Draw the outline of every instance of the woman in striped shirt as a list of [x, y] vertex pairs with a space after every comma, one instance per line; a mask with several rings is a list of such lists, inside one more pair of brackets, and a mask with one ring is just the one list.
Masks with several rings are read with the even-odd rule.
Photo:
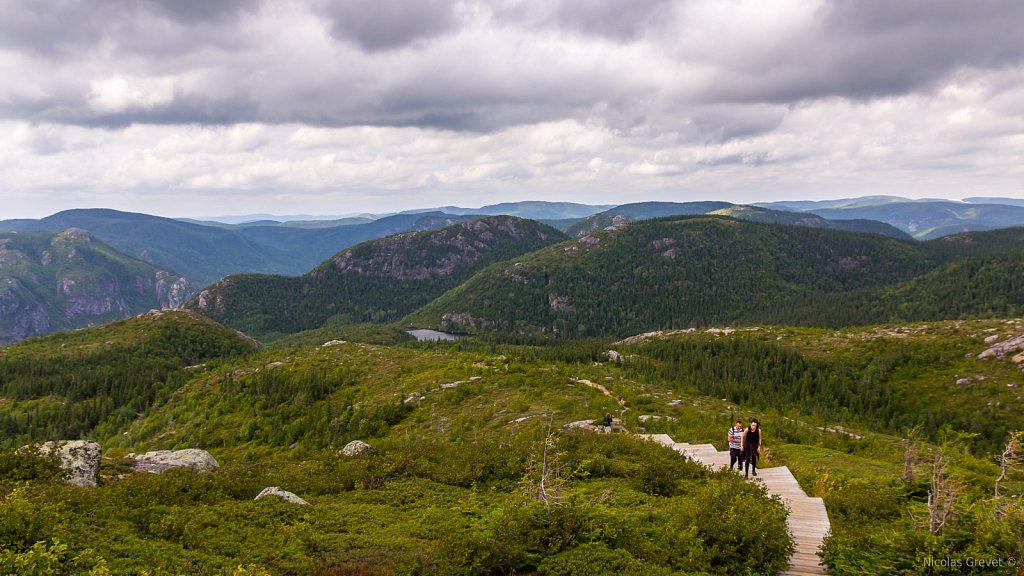
[[728, 440], [730, 456], [730, 470], [739, 462], [739, 469], [743, 470], [742, 445], [742, 437], [745, 431], [742, 424], [742, 420], [737, 420], [734, 426], [728, 430]]

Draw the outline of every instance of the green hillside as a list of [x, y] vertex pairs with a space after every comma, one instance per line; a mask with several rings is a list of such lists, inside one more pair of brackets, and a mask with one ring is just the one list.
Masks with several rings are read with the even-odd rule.
[[230, 274], [251, 273], [297, 275], [307, 272], [318, 263], [341, 249], [364, 241], [413, 230], [436, 229], [476, 217], [437, 213], [401, 214], [362, 223], [339, 222], [323, 226], [294, 226], [269, 223], [262, 225], [229, 225], [188, 221], [106, 209], [77, 209], [64, 211], [38, 220], [16, 220], [0, 221], [0, 230], [55, 232], [72, 227], [86, 230], [123, 253], [182, 274], [197, 287], [210, 284]]
[[380, 323], [393, 321], [461, 283], [488, 264], [515, 257], [565, 239], [557, 230], [535, 222], [507, 216], [495, 216], [458, 224], [434, 231], [406, 233], [364, 243], [338, 253], [302, 277], [245, 275], [229, 277], [203, 290], [187, 307], [261, 339], [317, 328], [330, 321], [335, 324]]
[[112, 434], [157, 403], [163, 402], [188, 379], [194, 367], [205, 362], [253, 352], [255, 343], [235, 331], [220, 326], [200, 316], [178, 311], [156, 311], [97, 327], [34, 338], [0, 348], [0, 429], [0, 447], [18, 446], [32, 440], [64, 439]]
[[764, 323], [821, 326], [849, 326], [883, 322], [1012, 316], [1024, 311], [1024, 300], [1019, 273], [1024, 262], [1019, 229], [952, 237], [922, 244], [867, 234], [739, 221], [721, 217], [687, 217], [637, 222], [608, 228], [483, 271], [465, 283], [402, 320], [405, 324], [512, 338], [568, 339], [597, 336], [621, 336], [659, 329], [731, 324], [744, 325]]
[[[926, 273], [938, 264], [935, 257], [916, 244], [875, 235], [745, 222], [722, 217], [694, 217], [644, 221], [606, 229], [488, 269], [405, 319], [404, 323], [459, 331], [533, 335], [559, 339], [592, 336], [623, 336], [656, 329], [735, 323], [788, 322], [800, 317], [801, 308], [818, 296], [878, 289]], [[809, 323], [828, 324], [842, 318], [841, 310], [824, 310]], [[860, 317], [860, 325], [875, 319]]]
[[[66, 573], [235, 574], [776, 574], [789, 552], [783, 504], [733, 473], [704, 470], [665, 448], [632, 435], [643, 430], [724, 448], [724, 432], [736, 416], [760, 418], [767, 438], [763, 466], [789, 465], [809, 495], [824, 498], [833, 524], [823, 551], [833, 573], [920, 574], [922, 563], [936, 554], [1004, 560], [1000, 567], [960, 573], [1015, 574], [1008, 562], [1024, 543], [1024, 508], [1019, 501], [1024, 475], [1011, 469], [997, 499], [991, 493], [999, 470], [992, 459], [1022, 422], [1019, 391], [1024, 379], [1012, 356], [985, 356], [989, 347], [1022, 335], [1024, 319], [879, 326], [842, 330], [760, 327], [739, 331], [704, 330], [556, 347], [496, 346], [482, 342], [387, 347], [354, 342], [253, 352], [237, 336], [195, 316], [165, 313], [0, 349], [0, 370], [18, 358], [77, 358], [84, 350], [135, 343], [157, 357], [204, 364], [186, 371], [173, 393], [136, 408], [142, 415], [92, 430], [108, 456], [95, 489], [61, 485], [47, 464], [10, 451], [0, 453], [0, 569], [35, 562]], [[211, 473], [131, 474], [122, 458], [126, 452], [187, 447], [209, 449], [223, 466]], [[923, 522], [937, 454], [949, 464], [941, 472], [960, 483], [947, 527], [933, 532]], [[604, 412], [619, 416], [626, 433], [608, 434], [562, 428], [567, 422], [598, 420]], [[279, 486], [309, 501], [308, 507], [252, 498], [266, 486]], [[174, 326], [197, 329], [156, 348], [143, 337], [146, 325], [158, 333]], [[337, 451], [356, 438], [374, 447], [369, 454], [347, 457]], [[57, 362], [52, 371], [67, 378], [84, 373], [81, 366]], [[173, 349], [207, 333], [209, 344], [186, 352]], [[902, 440], [914, 425], [922, 430], [912, 443]]]
[[137, 314], [147, 310], [180, 305], [193, 291], [188, 282], [178, 275], [124, 255], [80, 229], [69, 229], [56, 234], [40, 232], [0, 233], [0, 345], [35, 335], [92, 325]]

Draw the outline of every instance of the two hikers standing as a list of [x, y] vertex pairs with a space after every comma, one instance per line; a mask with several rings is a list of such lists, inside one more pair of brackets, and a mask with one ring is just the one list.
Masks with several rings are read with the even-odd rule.
[[753, 468], [753, 475], [757, 476], [756, 468], [761, 445], [761, 435], [758, 421], [753, 419], [749, 428], [744, 429], [742, 420], [738, 420], [728, 431], [728, 438], [730, 457], [730, 470], [738, 461], [740, 470], [745, 470], [745, 474], [748, 478]]

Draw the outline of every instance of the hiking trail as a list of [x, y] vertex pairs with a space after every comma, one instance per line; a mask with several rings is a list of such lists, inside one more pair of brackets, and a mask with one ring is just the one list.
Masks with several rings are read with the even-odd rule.
[[[821, 575], [826, 573], [826, 567], [821, 564], [817, 552], [830, 528], [828, 514], [822, 499], [807, 496], [787, 466], [758, 469], [758, 477], [750, 476], [751, 481], [761, 481], [769, 493], [780, 497], [789, 508], [787, 523], [795, 544], [795, 549], [788, 569], [779, 574], [783, 576]], [[715, 470], [727, 468], [729, 464], [729, 451], [716, 451], [712, 444], [698, 444], [678, 443], [666, 434], [647, 434], [641, 436], [667, 446]]]

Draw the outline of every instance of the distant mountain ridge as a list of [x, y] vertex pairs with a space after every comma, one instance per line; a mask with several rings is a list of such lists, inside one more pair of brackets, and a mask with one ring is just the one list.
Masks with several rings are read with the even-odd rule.
[[41, 232], [14, 232], [0, 233], [0, 345], [53, 331], [88, 326], [126, 317], [156, 308], [168, 308], [180, 306], [192, 293], [192, 287], [186, 278], [124, 255], [96, 239], [87, 231], [72, 228], [56, 234]]
[[756, 206], [738, 205], [725, 202], [710, 201], [681, 203], [669, 202], [645, 202], [621, 205], [582, 219], [563, 228], [571, 236], [579, 236], [607, 226], [641, 220], [674, 216], [711, 215], [724, 215], [743, 220], [800, 226], [874, 233], [892, 237], [910, 239], [908, 235], [891, 225], [867, 219], [829, 220], [815, 214], [780, 211]]
[[834, 221], [857, 219], [868, 219], [887, 223], [909, 234], [917, 240], [928, 240], [964, 232], [992, 230], [1020, 226], [1024, 226], [1024, 200], [975, 198], [962, 202], [942, 200], [912, 200], [890, 197], [869, 197], [864, 198], [830, 201], [809, 201], [765, 203], [758, 206], [804, 213], [812, 213]]
[[408, 231], [438, 228], [474, 218], [470, 216], [429, 213], [397, 215], [361, 224], [340, 225], [322, 228], [317, 227], [272, 225], [220, 226], [200, 224], [167, 218], [105, 209], [81, 209], [61, 212], [39, 220], [16, 220], [0, 221], [0, 230], [25, 231], [29, 230], [54, 232], [73, 227], [87, 230], [123, 253], [184, 275], [197, 285], [206, 285], [232, 273], [250, 272], [289, 275], [303, 274], [338, 250], [368, 240]]

